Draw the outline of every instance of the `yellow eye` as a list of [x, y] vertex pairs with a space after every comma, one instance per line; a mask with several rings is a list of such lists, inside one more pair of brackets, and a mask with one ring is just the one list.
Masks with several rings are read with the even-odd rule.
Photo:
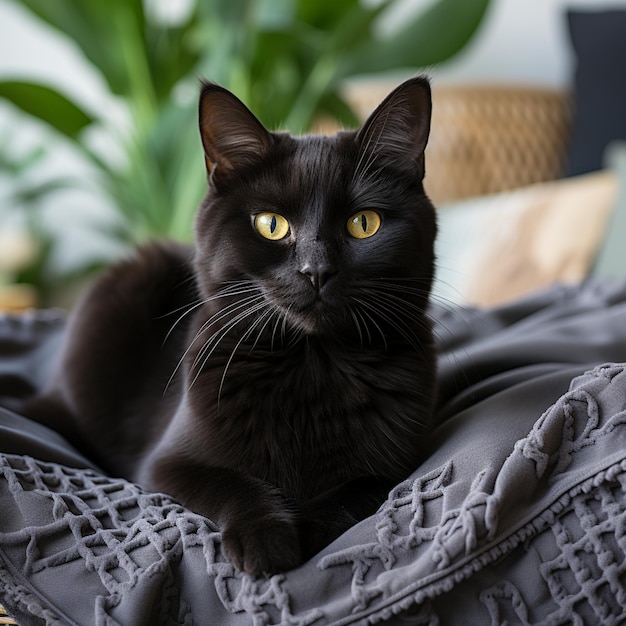
[[289, 232], [289, 223], [285, 218], [278, 214], [269, 212], [265, 212], [257, 215], [254, 219], [254, 225], [256, 229], [261, 235], [267, 239], [275, 241], [283, 239]]
[[348, 220], [347, 229], [351, 236], [360, 239], [364, 239], [373, 236], [379, 229], [381, 225], [381, 218], [379, 214], [370, 210], [365, 210], [354, 215]]

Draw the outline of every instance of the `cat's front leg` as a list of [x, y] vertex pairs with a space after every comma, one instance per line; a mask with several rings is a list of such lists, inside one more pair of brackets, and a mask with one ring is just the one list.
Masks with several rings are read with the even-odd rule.
[[266, 482], [231, 469], [205, 466], [169, 457], [157, 460], [152, 467], [152, 487], [171, 495], [187, 508], [216, 522], [220, 527], [222, 534], [222, 548], [226, 557], [239, 569], [254, 576], [268, 575], [292, 569], [302, 563], [298, 527], [299, 514], [295, 503], [284, 496], [280, 490]]

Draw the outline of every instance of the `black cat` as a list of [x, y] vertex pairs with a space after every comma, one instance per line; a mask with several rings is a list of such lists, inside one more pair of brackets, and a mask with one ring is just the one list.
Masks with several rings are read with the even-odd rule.
[[429, 132], [431, 104], [429, 83], [422, 77], [405, 82], [387, 97], [358, 132], [342, 132], [332, 137], [270, 133], [234, 95], [217, 86], [204, 83], [200, 103], [200, 128], [211, 186], [197, 216], [195, 249], [171, 244], [155, 244], [142, 248], [135, 258], [113, 268], [91, 289], [73, 315], [59, 369], [48, 391], [32, 403], [28, 413], [62, 432], [110, 473], [122, 474], [152, 490], [166, 492], [191, 509], [221, 524], [224, 554], [239, 568], [256, 576], [294, 568], [381, 504], [391, 486], [411, 473], [425, 456], [435, 392], [435, 367], [432, 333], [425, 311], [432, 282], [436, 228], [434, 209], [423, 190], [424, 152]]

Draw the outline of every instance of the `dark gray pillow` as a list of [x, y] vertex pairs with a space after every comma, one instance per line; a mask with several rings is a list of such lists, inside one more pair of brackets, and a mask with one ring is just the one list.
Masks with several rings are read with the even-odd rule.
[[608, 144], [615, 139], [626, 139], [626, 70], [624, 63], [626, 56], [626, 10], [580, 11], [571, 10], [567, 15], [570, 36], [576, 58], [576, 68], [574, 80], [574, 113], [572, 137], [568, 157], [567, 174], [573, 176], [601, 169], [603, 165], [603, 154]]

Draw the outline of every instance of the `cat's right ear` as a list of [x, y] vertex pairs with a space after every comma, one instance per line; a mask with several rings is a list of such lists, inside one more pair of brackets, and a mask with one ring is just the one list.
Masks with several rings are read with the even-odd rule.
[[271, 135], [243, 103], [229, 91], [215, 84], [203, 81], [199, 109], [199, 121], [201, 138], [204, 149], [207, 171], [213, 183], [218, 185], [227, 181], [238, 169], [256, 164], [265, 156], [271, 144]]
[[422, 75], [404, 82], [391, 92], [367, 119], [357, 136], [361, 149], [402, 169], [408, 169], [421, 179], [424, 175], [424, 154], [430, 130], [431, 112], [431, 91], [428, 79]]

